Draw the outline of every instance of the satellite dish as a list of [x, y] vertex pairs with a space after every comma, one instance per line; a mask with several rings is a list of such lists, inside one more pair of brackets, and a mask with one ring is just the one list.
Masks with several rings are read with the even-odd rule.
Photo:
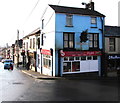
[[82, 5], [86, 5], [86, 3], [84, 2], [82, 2]]

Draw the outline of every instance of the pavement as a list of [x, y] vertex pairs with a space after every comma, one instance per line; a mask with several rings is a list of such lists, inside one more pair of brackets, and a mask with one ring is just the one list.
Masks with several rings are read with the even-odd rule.
[[49, 80], [48, 79], [52, 80], [65, 79], [61, 77], [57, 77], [45, 75], [41, 74], [38, 72], [37, 72], [30, 70], [22, 70], [22, 72], [36, 79], [45, 79]]
[[23, 72], [23, 73], [36, 79], [40, 79], [53, 80], [66, 80], [64, 79], [71, 80], [71, 79], [74, 80], [82, 79], [87, 80], [92, 80], [90, 79], [94, 80], [98, 79], [96, 80], [100, 79], [99, 80], [103, 79], [101, 80], [106, 79], [116, 79], [117, 76], [115, 72], [111, 73], [109, 73], [107, 77], [100, 77], [93, 74], [92, 76], [92, 74], [88, 75], [87, 73], [87, 75], [83, 74], [84, 75], [79, 75], [75, 76], [77, 75], [72, 75], [60, 77], [49, 76], [47, 75], [41, 74], [38, 72], [36, 72], [32, 70], [28, 70], [24, 67], [23, 66], [19, 66], [19, 68], [17, 68]]
[[62, 77], [58, 77], [50, 76], [42, 74], [41, 74], [38, 72], [36, 72], [32, 70], [28, 70], [24, 67], [23, 66], [19, 66], [18, 69], [22, 71], [23, 73], [36, 79], [43, 79], [52, 80], [65, 79]]

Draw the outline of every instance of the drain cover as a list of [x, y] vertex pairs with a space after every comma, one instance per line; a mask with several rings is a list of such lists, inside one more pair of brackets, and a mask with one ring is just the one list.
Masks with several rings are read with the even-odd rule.
[[12, 84], [24, 84], [21, 82], [15, 82]]

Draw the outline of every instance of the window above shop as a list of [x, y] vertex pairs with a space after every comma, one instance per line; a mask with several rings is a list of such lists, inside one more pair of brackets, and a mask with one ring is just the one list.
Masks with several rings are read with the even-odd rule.
[[64, 33], [63, 36], [63, 40], [64, 40], [63, 42], [64, 46], [63, 44], [65, 50], [66, 49], [74, 49], [74, 33]]
[[73, 25], [73, 15], [67, 14], [66, 17], [66, 26], [68, 27], [72, 27]]
[[91, 28], [96, 28], [97, 26], [97, 18], [95, 17], [91, 17]]
[[98, 49], [99, 47], [99, 34], [93, 33], [89, 34], [88, 33], [89, 39], [89, 48], [92, 49]]
[[115, 38], [109, 38], [109, 51], [111, 52], [115, 52]]
[[32, 48], [32, 39], [30, 39], [30, 48]]

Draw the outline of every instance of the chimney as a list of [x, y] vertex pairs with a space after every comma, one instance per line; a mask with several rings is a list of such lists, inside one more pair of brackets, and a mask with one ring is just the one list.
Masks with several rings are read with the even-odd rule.
[[[91, 10], [94, 10], [94, 2], [90, 2], [90, 6]], [[93, 0], [91, 0], [91, 1], [92, 1]]]
[[88, 4], [84, 4], [86, 5], [86, 9], [94, 10], [94, 2], [92, 2], [92, 0], [90, 0], [90, 2]]
[[94, 10], [94, 2], [92, 2], [92, 0], [89, 1], [91, 2], [87, 3], [82, 2], [82, 5], [85, 5], [85, 8], [88, 9], [95, 11]]

